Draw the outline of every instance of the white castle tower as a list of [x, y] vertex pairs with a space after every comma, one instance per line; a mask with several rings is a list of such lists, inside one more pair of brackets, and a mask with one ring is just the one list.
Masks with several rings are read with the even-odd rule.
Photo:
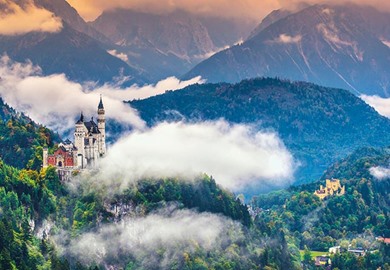
[[104, 156], [106, 152], [106, 144], [105, 139], [106, 141], [105, 134], [105, 112], [102, 100], [102, 96], [100, 96], [100, 101], [98, 107], [98, 128], [101, 135], [99, 139], [99, 152], [100, 156]]
[[85, 149], [85, 138], [87, 130], [86, 129], [84, 123], [84, 116], [81, 112], [80, 119], [76, 122], [75, 126], [74, 139], [74, 144], [77, 149], [77, 163], [78, 167], [84, 168], [86, 164]]

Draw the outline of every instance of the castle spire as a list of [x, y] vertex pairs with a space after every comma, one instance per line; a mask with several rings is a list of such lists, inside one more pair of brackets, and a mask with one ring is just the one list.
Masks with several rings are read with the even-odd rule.
[[81, 112], [80, 117], [76, 124], [80, 124], [84, 123], [84, 117], [83, 112]]
[[104, 109], [103, 103], [102, 100], [102, 96], [100, 93], [100, 101], [98, 107], [98, 109]]

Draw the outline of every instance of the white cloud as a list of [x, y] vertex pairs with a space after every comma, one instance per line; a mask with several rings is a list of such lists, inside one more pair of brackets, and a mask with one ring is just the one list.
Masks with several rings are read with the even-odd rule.
[[175, 260], [182, 258], [185, 252], [194, 252], [198, 247], [206, 251], [221, 248], [221, 246], [226, 239], [234, 240], [231, 233], [228, 237], [228, 230], [232, 230], [236, 236], [241, 230], [241, 226], [237, 223], [227, 218], [218, 215], [207, 213], [198, 213], [188, 210], [169, 209], [163, 209], [156, 213], [143, 217], [125, 219], [116, 224], [110, 224], [101, 226], [97, 232], [93, 232], [85, 233], [71, 240], [69, 245], [64, 244], [68, 239], [65, 235], [60, 235], [54, 238], [58, 246], [62, 248], [63, 253], [68, 254], [76, 258], [85, 264], [105, 262], [108, 257], [112, 261], [122, 256], [123, 263], [123, 256], [135, 258], [146, 269], [151, 266], [164, 269]]
[[[177, 177], [183, 180], [193, 180], [203, 173], [213, 176], [218, 184], [233, 191], [240, 191], [248, 187], [260, 188], [264, 184], [279, 186], [289, 184], [292, 179], [296, 164], [293, 158], [276, 134], [256, 131], [247, 125], [231, 125], [221, 120], [216, 122], [206, 122], [190, 124], [180, 123], [162, 123], [148, 130], [134, 132], [121, 139], [110, 148], [107, 156], [100, 163], [98, 172], [90, 177], [92, 187], [87, 188], [96, 188], [108, 193], [117, 193], [127, 188], [136, 181], [143, 179], [171, 177]], [[80, 183], [84, 186], [88, 181], [83, 174], [80, 178], [74, 179], [72, 183], [77, 187]]]
[[128, 56], [126, 54], [122, 53], [118, 53], [117, 50], [108, 50], [107, 52], [113, 56], [114, 56], [120, 59], [125, 62], [128, 62]]
[[182, 89], [190, 85], [199, 83], [200, 85], [206, 81], [202, 80], [200, 76], [191, 79], [186, 81], [181, 81], [175, 77], [169, 77], [165, 79], [160, 81], [154, 85], [148, 85], [140, 87], [136, 85], [134, 85], [128, 88], [124, 89], [117, 87], [107, 84], [101, 87], [95, 89], [94, 92], [115, 99], [122, 100], [145, 99], [149, 97], [154, 96], [165, 93], [168, 90], [173, 90], [173, 91]]
[[294, 44], [298, 43], [302, 40], [302, 36], [301, 35], [291, 36], [286, 34], [282, 34], [276, 39], [272, 41], [276, 43], [287, 44]]
[[260, 1], [256, 0], [242, 0], [238, 1], [228, 0], [184, 0], [130, 0], [126, 1], [120, 0], [113, 0], [109, 1], [103, 0], [67, 0], [72, 6], [76, 8], [83, 17], [88, 20], [93, 20], [106, 10], [112, 10], [119, 8], [131, 9], [143, 12], [157, 14], [164, 14], [172, 12], [176, 10], [183, 10], [195, 14], [206, 16], [232, 18], [243, 20], [251, 20], [260, 21], [260, 19], [272, 10], [280, 8], [280, 4], [278, 0], [264, 0]]
[[100, 94], [103, 94], [107, 118], [115, 120], [122, 124], [131, 126], [139, 129], [143, 129], [145, 125], [143, 120], [139, 118], [137, 112], [121, 101], [139, 98], [144, 98], [163, 93], [167, 90], [177, 90], [194, 83], [201, 82], [200, 77], [187, 81], [182, 82], [175, 78], [168, 78], [154, 85], [150, 85], [142, 87], [134, 86], [124, 89], [110, 85], [105, 85], [99, 88], [92, 90], [85, 86], [67, 80], [63, 74], [47, 76], [40, 76], [40, 69], [29, 63], [22, 64], [11, 61], [7, 56], [3, 56], [0, 60], [0, 94], [6, 102], [19, 111], [24, 112], [37, 122], [44, 124], [56, 131], [63, 133], [74, 127], [75, 117], [76, 119], [82, 110], [86, 116], [95, 116]]
[[369, 170], [372, 176], [379, 180], [389, 179], [390, 177], [390, 168], [378, 167], [373, 167]]
[[359, 97], [365, 101], [365, 102], [371, 106], [380, 114], [386, 117], [390, 118], [390, 98], [383, 98], [375, 95], [373, 96], [362, 95]]
[[29, 1], [28, 4], [23, 7], [19, 6], [15, 2], [8, 0], [0, 0], [0, 5], [2, 5], [2, 9], [0, 11], [0, 35], [19, 35], [31, 32], [59, 32], [62, 28], [62, 23], [61, 19], [57, 17], [52, 13], [42, 8], [39, 8], [34, 5], [32, 1]]

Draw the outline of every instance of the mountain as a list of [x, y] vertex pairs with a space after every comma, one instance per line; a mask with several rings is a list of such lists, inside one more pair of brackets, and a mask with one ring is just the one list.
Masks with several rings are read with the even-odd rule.
[[202, 62], [182, 78], [191, 78], [199, 75], [211, 82], [237, 82], [243, 79], [261, 76], [279, 77], [295, 80], [308, 81], [327, 86], [347, 89], [357, 94], [379, 95], [386, 97], [390, 96], [390, 72], [388, 68], [390, 60], [390, 14], [381, 12], [371, 7], [348, 5], [315, 5], [291, 14], [284, 11], [278, 11], [271, 13], [243, 44], [237, 45], [219, 53]]
[[82, 17], [78, 13], [67, 1], [61, 0], [34, 0], [35, 5], [43, 8], [50, 11], [58, 17], [59, 17], [64, 21], [72, 28], [77, 31], [85, 34], [101, 42], [105, 43], [109, 43], [109, 39], [92, 27], [86, 23]]
[[[109, 39], [87, 24], [69, 4], [64, 0], [34, 0], [35, 5], [46, 9], [62, 19], [63, 25], [62, 30], [57, 33], [37, 32], [31, 32], [26, 34], [9, 36], [4, 35], [0, 35], [0, 54], [7, 54], [13, 61], [23, 62], [30, 60], [33, 64], [41, 67], [44, 75], [48, 75], [56, 73], [64, 73], [69, 79], [80, 82], [89, 81], [93, 81], [101, 84], [107, 82], [115, 81], [117, 77], [128, 76], [127, 85], [135, 83], [144, 84], [146, 81], [140, 71], [130, 67], [124, 62], [118, 58], [108, 53], [105, 47], [107, 43], [110, 43]], [[31, 3], [27, 0], [18, 0], [15, 2], [22, 7]]]
[[23, 35], [13, 36], [0, 36], [0, 53], [7, 54], [13, 61], [24, 62], [30, 59], [34, 65], [38, 65], [42, 68], [43, 74], [48, 75], [58, 73], [65, 73], [69, 79], [80, 82], [87, 81], [93, 81], [101, 83], [112, 81], [117, 77], [122, 75], [130, 77], [128, 83], [144, 83], [145, 81], [137, 70], [131, 68], [123, 61], [107, 53], [99, 42], [84, 34], [73, 29], [64, 22], [63, 29], [57, 33], [46, 33], [34, 32]]
[[184, 11], [177, 11], [167, 14], [154, 14], [146, 13], [125, 9], [117, 9], [110, 11], [106, 11], [93, 22], [89, 24], [109, 38], [117, 46], [112, 46], [111, 50], [116, 50], [117, 53], [126, 56], [128, 64], [138, 68], [148, 73], [151, 80], [156, 81], [171, 76], [177, 76], [182, 75], [183, 71], [188, 70], [214, 52], [222, 48], [233, 44], [238, 40], [246, 36], [250, 29], [251, 25], [247, 23], [232, 21], [225, 19], [202, 17], [196, 16]]
[[179, 91], [169, 91], [165, 94], [143, 100], [135, 100], [128, 103], [139, 111], [141, 117], [150, 125], [166, 120], [175, 121], [184, 119], [191, 121], [215, 120], [223, 118], [232, 123], [248, 123], [254, 125], [259, 129], [272, 130], [277, 132], [288, 148], [301, 163], [296, 175], [297, 183], [313, 181], [320, 178], [324, 170], [331, 164], [361, 146], [384, 146], [390, 144], [390, 120], [381, 116], [372, 108], [348, 91], [344, 90], [323, 87], [308, 83], [300, 82], [292, 82], [275, 79], [250, 79], [237, 84], [228, 84], [224, 83], [216, 84], [194, 85]]

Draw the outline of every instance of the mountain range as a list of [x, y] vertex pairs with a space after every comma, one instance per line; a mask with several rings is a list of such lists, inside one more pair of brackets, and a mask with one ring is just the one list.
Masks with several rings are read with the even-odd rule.
[[241, 22], [231, 21], [227, 19], [202, 17], [179, 10], [166, 14], [153, 14], [123, 9], [118, 9], [110, 11], [106, 11], [90, 24], [94, 28], [108, 37], [113, 44], [112, 49], [126, 57], [126, 63], [147, 73], [151, 81], [161, 80], [169, 76], [182, 76], [183, 71], [191, 69], [194, 65], [207, 58], [215, 52], [233, 44], [239, 40], [246, 37], [251, 29], [252, 24]]
[[[0, 35], [0, 54], [8, 54], [13, 60], [23, 62], [28, 60], [42, 68], [43, 74], [65, 73], [69, 79], [80, 82], [91, 81], [101, 84], [114, 81], [119, 78], [128, 77], [125, 85], [152, 83], [171, 76], [180, 76], [213, 53], [226, 47], [247, 36], [254, 25], [245, 21], [231, 21], [227, 19], [200, 17], [180, 10], [164, 15], [149, 14], [130, 10], [119, 9], [105, 12], [93, 22], [87, 23], [69, 3], [64, 0], [33, 0], [34, 5], [39, 8], [44, 8], [62, 20], [63, 28], [58, 33], [32, 32], [20, 35]], [[14, 2], [22, 6], [31, 5], [29, 0], [18, 0]]]
[[[57, 33], [41, 32], [32, 32], [21, 35], [0, 35], [0, 54], [7, 54], [13, 61], [24, 62], [29, 60], [35, 65], [40, 66], [44, 75], [48, 75], [58, 73], [65, 73], [69, 79], [80, 82], [91, 81], [102, 83], [115, 81], [116, 77], [128, 77], [127, 84], [137, 83], [142, 84], [146, 82], [140, 72], [130, 67], [123, 61], [109, 54], [104, 47], [102, 41], [109, 41], [103, 35], [84, 22], [75, 9], [70, 6], [66, 1], [62, 0], [48, 1], [50, 0], [35, 0], [34, 2], [37, 7], [43, 7], [62, 19], [63, 28]], [[22, 4], [29, 1], [20, 0], [16, 3]]]
[[386, 97], [390, 96], [390, 72], [388, 68], [390, 59], [390, 14], [382, 12], [370, 7], [354, 5], [315, 5], [304, 8], [297, 12], [279, 10], [272, 13], [256, 28], [244, 43], [232, 47], [216, 54], [198, 65], [182, 78], [189, 78], [199, 75], [211, 82], [238, 82], [243, 79], [263, 76], [278, 77], [296, 80], [308, 81], [327, 86], [347, 89], [357, 94], [374, 94]]

